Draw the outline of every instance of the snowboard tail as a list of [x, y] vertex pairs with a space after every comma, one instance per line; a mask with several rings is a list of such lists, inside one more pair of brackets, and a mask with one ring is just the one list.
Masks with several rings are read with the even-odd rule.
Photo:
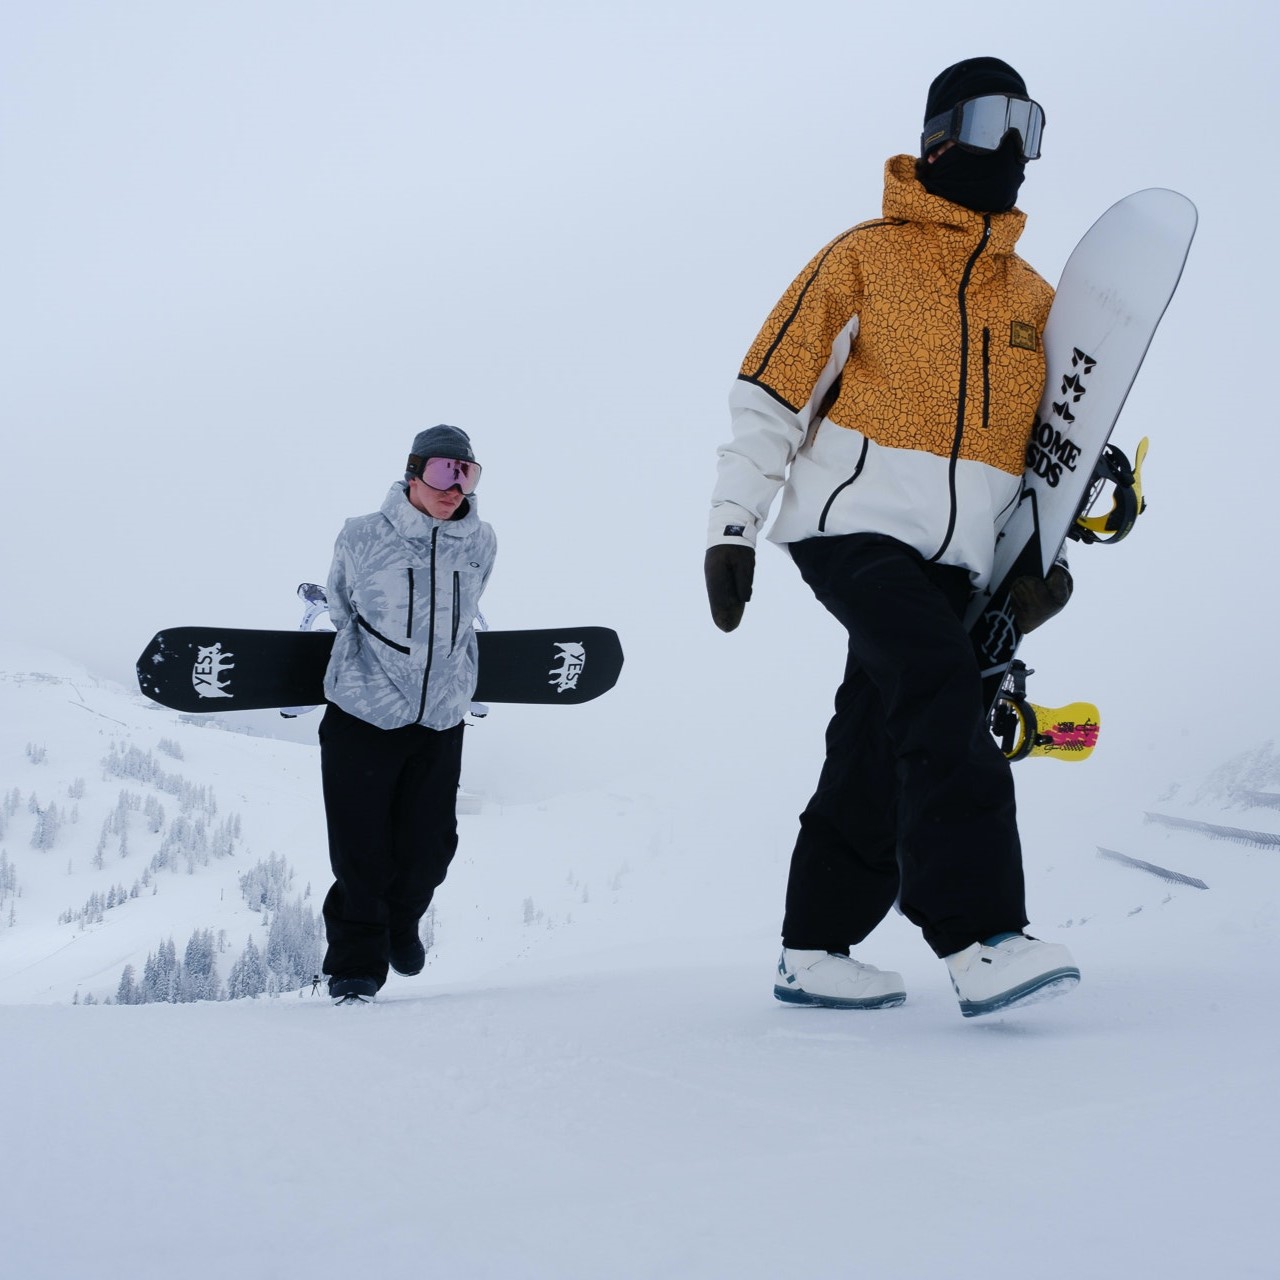
[[[136, 662], [140, 692], [167, 707], [184, 713], [302, 707], [324, 703], [324, 680], [335, 632], [281, 631], [185, 626], [158, 632]], [[486, 703], [575, 704], [596, 699], [615, 685], [624, 660], [618, 634], [602, 626], [478, 632], [478, 685], [473, 698]]]

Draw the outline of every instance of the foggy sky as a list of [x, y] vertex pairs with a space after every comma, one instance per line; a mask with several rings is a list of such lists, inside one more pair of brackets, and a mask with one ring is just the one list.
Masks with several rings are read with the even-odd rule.
[[879, 214], [884, 159], [915, 148], [928, 80], [958, 58], [993, 53], [1015, 64], [1048, 114], [1043, 158], [1031, 166], [1019, 203], [1031, 216], [1020, 250], [1052, 283], [1076, 240], [1109, 204], [1144, 185], [1176, 187], [1198, 204], [1201, 226], [1185, 274], [1116, 432], [1125, 447], [1150, 434], [1149, 511], [1128, 543], [1075, 554], [1076, 598], [1061, 620], [1024, 647], [1046, 703], [1090, 696], [1104, 705], [1109, 733], [1168, 756], [1266, 734], [1277, 681], [1269, 668], [1276, 447], [1267, 392], [1277, 270], [1272, 252], [1273, 166], [1243, 160], [1276, 113], [1277, 15], [1263, 4], [1079, 4], [1004, 15], [932, 2], [899, 8], [857, 3], [435, 4], [417, 3], [49, 3], [0, 8], [0, 153], [4, 169], [0, 333], [0, 519], [6, 583], [0, 638], [57, 650], [122, 683], [152, 632], [180, 622], [292, 627], [298, 581], [323, 578], [342, 519], [377, 507], [419, 428], [443, 420], [469, 430], [486, 469], [478, 500], [501, 545], [485, 609], [495, 627], [589, 621], [618, 627], [629, 655], [624, 684], [583, 723], [640, 752], [661, 752], [695, 719], [729, 752], [781, 750], [820, 731], [840, 670], [841, 637], [778, 551], [766, 549], [743, 629], [727, 638], [710, 626], [700, 568], [715, 446], [727, 437], [726, 395], [743, 353], [776, 298], [816, 249], [854, 222]]

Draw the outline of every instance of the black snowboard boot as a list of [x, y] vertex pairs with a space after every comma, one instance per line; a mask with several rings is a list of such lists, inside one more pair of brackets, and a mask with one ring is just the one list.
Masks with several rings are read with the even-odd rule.
[[425, 964], [425, 949], [416, 932], [392, 938], [389, 959], [391, 968], [402, 976], [413, 976], [422, 972]]
[[358, 977], [347, 977], [345, 978], [331, 978], [329, 982], [329, 993], [335, 1004], [363, 1003], [374, 1001], [378, 988], [378, 983], [374, 978]]

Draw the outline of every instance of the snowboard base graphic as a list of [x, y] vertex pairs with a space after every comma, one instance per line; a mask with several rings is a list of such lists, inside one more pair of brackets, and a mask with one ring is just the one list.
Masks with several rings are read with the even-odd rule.
[[[311, 706], [325, 702], [323, 684], [335, 633], [184, 626], [158, 632], [136, 662], [140, 692], [166, 707], [183, 712], [213, 712]], [[576, 704], [596, 699], [615, 685], [624, 660], [617, 633], [601, 626], [544, 629], [478, 632], [478, 685], [474, 697], [479, 703]]]

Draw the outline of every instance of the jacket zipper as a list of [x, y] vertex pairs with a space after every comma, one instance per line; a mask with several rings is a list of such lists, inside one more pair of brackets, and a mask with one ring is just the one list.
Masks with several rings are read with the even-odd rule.
[[457, 570], [453, 574], [452, 607], [451, 653], [455, 650], [459, 626], [460, 602], [460, 574]]
[[822, 510], [818, 523], [819, 532], [825, 532], [826, 520], [831, 508], [839, 494], [855, 482], [863, 469], [869, 448], [869, 440], [864, 435], [861, 451], [852, 475], [838, 486], [830, 495]]
[[408, 655], [411, 651], [409, 647], [398, 643], [383, 635], [369, 623], [357, 612], [355, 618], [357, 624], [375, 638], [396, 651]]
[[411, 567], [407, 570], [409, 591], [408, 600], [408, 613], [406, 639], [412, 640], [414, 609], [415, 579], [414, 571]]
[[944, 553], [954, 534], [957, 518], [956, 472], [964, 433], [967, 394], [969, 329], [967, 305], [967, 291], [973, 268], [988, 243], [990, 235], [990, 215], [984, 215], [982, 234], [978, 244], [966, 263], [958, 289], [958, 301], [961, 331], [960, 371], [956, 427], [948, 472], [950, 507], [947, 530], [940, 547], [930, 558], [931, 563], [938, 561]]
[[984, 429], [989, 429], [990, 395], [990, 330], [987, 326], [983, 328], [983, 346], [982, 350], [983, 372], [982, 425]]
[[428, 643], [426, 664], [423, 676], [420, 703], [417, 721], [421, 722], [425, 710], [434, 649], [436, 589], [436, 547], [439, 530], [438, 525], [432, 529], [430, 568], [430, 593]]

